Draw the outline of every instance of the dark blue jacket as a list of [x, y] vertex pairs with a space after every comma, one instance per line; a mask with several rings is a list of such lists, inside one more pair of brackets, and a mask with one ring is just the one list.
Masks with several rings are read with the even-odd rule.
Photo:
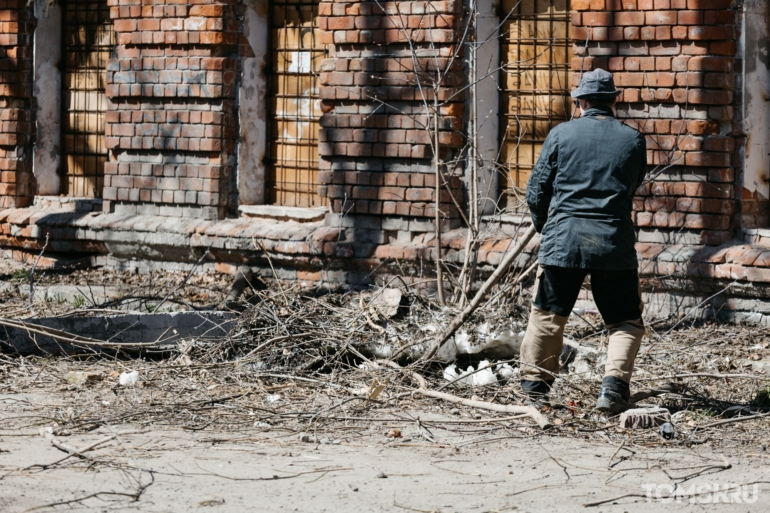
[[584, 112], [583, 117], [555, 126], [548, 135], [529, 181], [526, 196], [535, 228], [542, 234], [539, 256], [539, 264], [560, 267], [611, 270], [636, 269], [635, 232], [631, 217], [633, 193], [642, 183], [646, 170], [646, 143], [643, 135], [617, 120], [610, 109], [591, 108]]

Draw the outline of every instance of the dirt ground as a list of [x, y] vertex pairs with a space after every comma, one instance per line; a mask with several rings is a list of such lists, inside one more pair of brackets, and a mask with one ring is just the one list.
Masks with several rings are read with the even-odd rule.
[[[661, 501], [678, 482], [678, 493], [708, 492], [759, 480], [770, 483], [770, 460], [761, 447], [744, 447], [715, 450], [705, 447], [687, 449], [665, 446], [623, 448], [601, 441], [567, 439], [547, 434], [517, 436], [501, 426], [497, 434], [486, 431], [490, 423], [455, 425], [441, 423], [458, 419], [419, 411], [379, 411], [380, 422], [339, 433], [340, 438], [319, 443], [302, 442], [296, 433], [262, 428], [247, 429], [238, 432], [171, 430], [140, 424], [105, 426], [87, 434], [58, 437], [72, 446], [83, 447], [111, 435], [120, 435], [80, 461], [76, 457], [52, 466], [65, 455], [37, 432], [0, 433], [0, 511], [24, 512], [49, 504], [43, 510], [176, 512], [187, 511], [299, 511], [303, 512], [424, 511], [450, 512], [541, 511], [766, 511], [770, 504], [770, 484], [739, 488], [740, 503], [735, 503], [736, 491]], [[0, 396], [3, 418], [18, 414], [36, 415], [35, 404], [53, 399], [28, 393]], [[432, 444], [424, 438], [416, 419], [431, 423]], [[628, 494], [634, 495], [588, 509], [582, 505]], [[147, 486], [137, 501], [134, 496], [138, 487]], [[708, 467], [724, 465], [725, 460], [732, 466], [725, 470]], [[53, 505], [92, 496], [79, 502], [57, 506]], [[385, 436], [397, 429], [402, 438]], [[686, 475], [704, 472], [688, 480]], [[482, 438], [474, 431], [485, 430]]]
[[[337, 296], [297, 299], [288, 288], [265, 292], [260, 303], [247, 307], [229, 339], [189, 345], [161, 358], [140, 355], [0, 355], [0, 512], [53, 511], [266, 511], [334, 512], [387, 511], [450, 512], [541, 511], [766, 511], [770, 505], [770, 417], [770, 385], [763, 362], [770, 361], [770, 329], [651, 320], [651, 337], [640, 353], [632, 391], [646, 393], [640, 404], [669, 407], [676, 430], [675, 438], [664, 440], [655, 429], [626, 429], [593, 409], [602, 363], [589, 357], [556, 380], [551, 407], [544, 410], [552, 428], [543, 431], [529, 418], [481, 410], [421, 396], [410, 370], [378, 364], [359, 353], [369, 343], [401, 343], [432, 336], [427, 324], [443, 324], [452, 312], [413, 295], [407, 314], [393, 319], [379, 318], [358, 299]], [[28, 298], [29, 268], [6, 262], [0, 268], [0, 317], [17, 319], [57, 315], [101, 315], [125, 310], [151, 312], [162, 298], [170, 298], [164, 308], [210, 308], [225, 298], [232, 278], [213, 274], [157, 273], [151, 276], [97, 270], [38, 274], [34, 280], [38, 292], [31, 306]], [[516, 377], [483, 387], [449, 385], [438, 364], [416, 367], [431, 389], [501, 405], [522, 405]], [[599, 321], [587, 313], [570, 321], [567, 334], [595, 355], [602, 353], [603, 334], [590, 325]], [[480, 315], [483, 324], [506, 325], [521, 308], [509, 305]], [[120, 386], [121, 375], [137, 370], [137, 383]], [[370, 395], [379, 382], [382, 395]]]

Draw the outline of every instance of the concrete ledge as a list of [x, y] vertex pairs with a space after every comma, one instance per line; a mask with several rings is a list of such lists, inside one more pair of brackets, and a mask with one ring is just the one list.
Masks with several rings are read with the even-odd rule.
[[[228, 334], [235, 322], [235, 315], [227, 312], [176, 312], [155, 314], [130, 314], [113, 316], [25, 319], [26, 323], [102, 341], [121, 344], [158, 343], [152, 350], [168, 350], [170, 346], [175, 346], [185, 339], [202, 338], [220, 339]], [[16, 328], [7, 328], [0, 331], [0, 341], [21, 353], [67, 354], [88, 351], [84, 346], [76, 346], [47, 336]]]
[[260, 218], [273, 219], [281, 221], [312, 222], [323, 220], [329, 209], [322, 207], [315, 208], [293, 207], [289, 207], [270, 205], [242, 205], [237, 208], [243, 216], [249, 218]]
[[50, 196], [41, 196], [39, 195], [34, 197], [33, 208], [40, 210], [46, 210], [64, 212], [102, 212], [103, 199], [84, 197]]

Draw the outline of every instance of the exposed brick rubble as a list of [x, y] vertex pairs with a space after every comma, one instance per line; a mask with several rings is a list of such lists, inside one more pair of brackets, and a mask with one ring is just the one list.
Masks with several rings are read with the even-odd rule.
[[33, 17], [26, 0], [0, 0], [0, 207], [24, 207], [30, 203], [31, 189], [31, 148], [34, 141], [34, 101], [32, 97], [32, 47]]
[[104, 196], [107, 211], [206, 218], [220, 218], [225, 215], [230, 185], [234, 175], [235, 91], [237, 60], [230, 56], [237, 41], [234, 0], [218, 2], [161, 0], [150, 2], [131, 0], [108, 0], [117, 37], [117, 57], [109, 62], [106, 93], [113, 103], [106, 119], [107, 146], [114, 156], [105, 168]]

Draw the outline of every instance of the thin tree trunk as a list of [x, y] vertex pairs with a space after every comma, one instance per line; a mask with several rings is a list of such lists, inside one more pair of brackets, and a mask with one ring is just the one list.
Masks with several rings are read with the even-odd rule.
[[434, 87], [434, 152], [435, 174], [435, 218], [436, 240], [436, 266], [437, 288], [438, 301], [441, 305], [445, 305], [444, 292], [444, 287], [442, 263], [441, 221], [440, 198], [442, 180], [440, 156], [439, 145], [439, 112], [438, 99], [439, 87]]

